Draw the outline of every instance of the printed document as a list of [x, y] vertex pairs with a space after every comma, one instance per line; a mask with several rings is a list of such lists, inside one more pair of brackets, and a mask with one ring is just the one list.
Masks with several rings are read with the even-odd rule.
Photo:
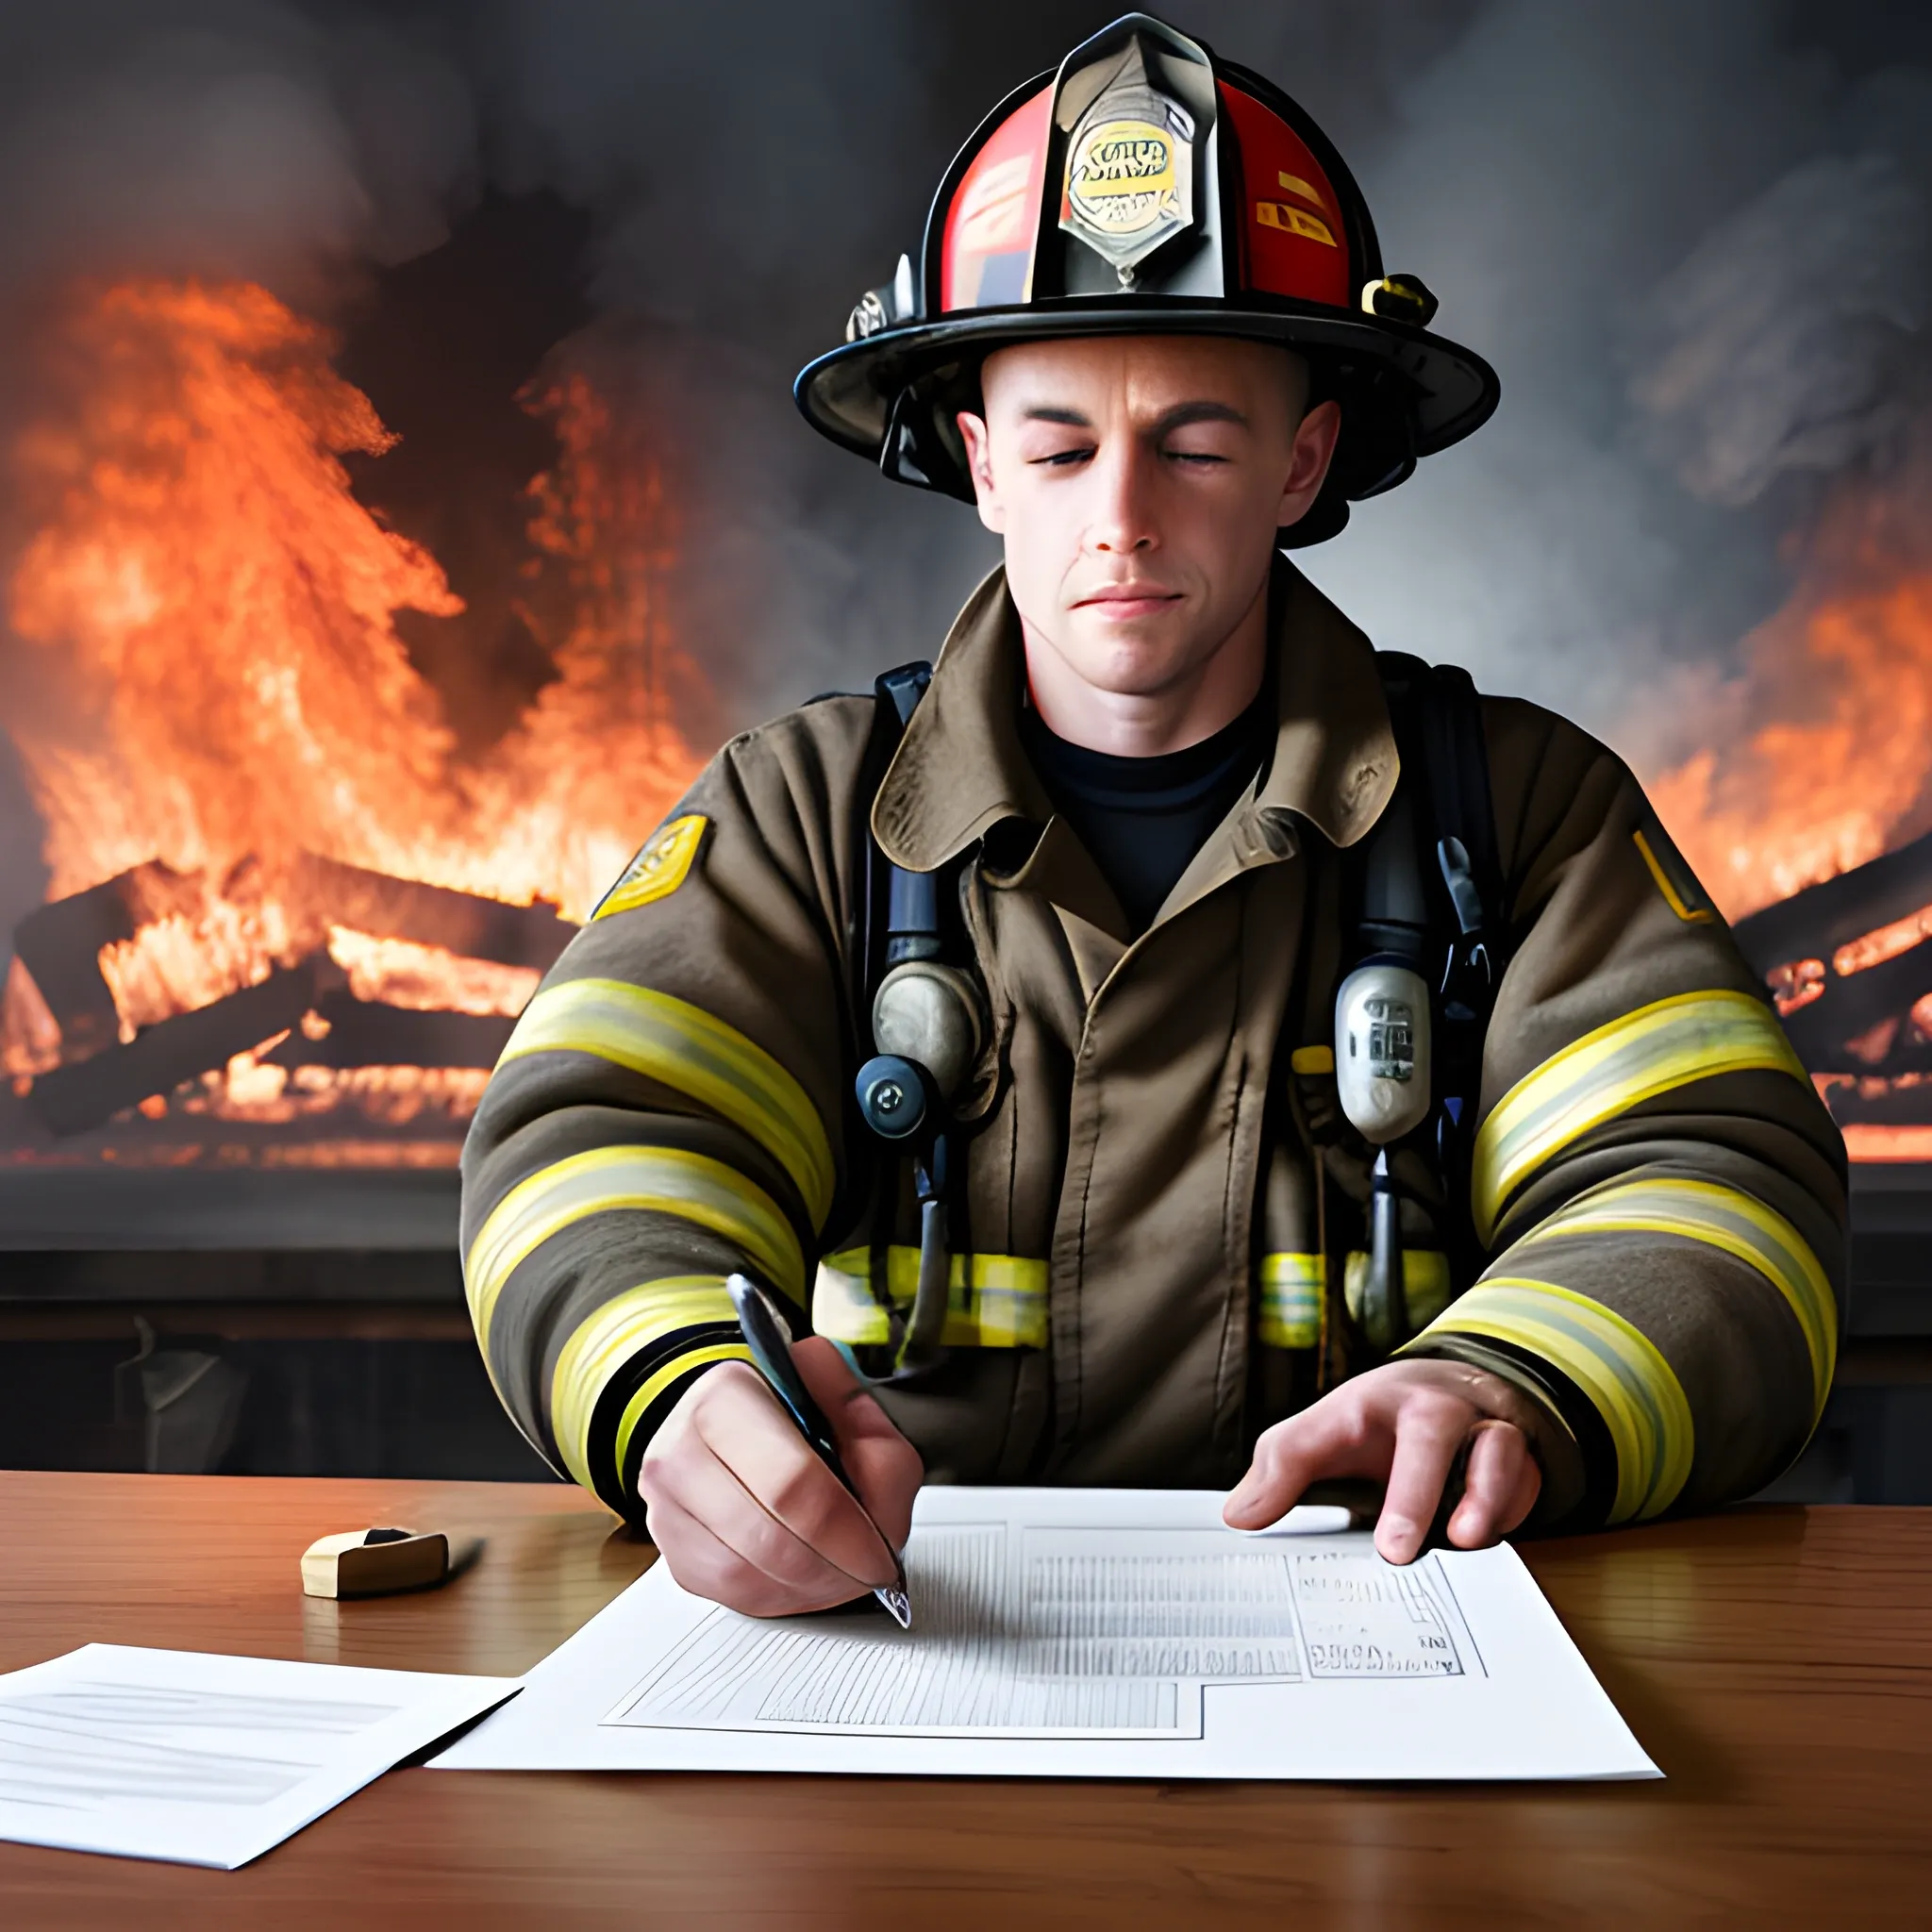
[[92, 1643], [48, 1662], [0, 1676], [0, 1840], [234, 1869], [261, 1855], [395, 1764], [516, 1693], [513, 1680], [355, 1668]]
[[1382, 1562], [1367, 1532], [1339, 1530], [1339, 1511], [1298, 1511], [1277, 1531], [1243, 1536], [1220, 1524], [1221, 1495], [1202, 1492], [927, 1489], [905, 1557], [915, 1622], [902, 1633], [868, 1601], [835, 1613], [787, 1620], [747, 1619], [683, 1592], [660, 1564], [530, 1674], [524, 1694], [435, 1760], [441, 1767], [772, 1770], [987, 1775], [1442, 1778], [1657, 1776], [1513, 1551], [1432, 1551], [1406, 1569]]

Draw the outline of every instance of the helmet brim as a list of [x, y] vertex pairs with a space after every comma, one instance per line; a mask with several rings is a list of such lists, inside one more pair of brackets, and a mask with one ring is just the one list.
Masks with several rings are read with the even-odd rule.
[[[1473, 433], [1495, 411], [1500, 392], [1499, 379], [1485, 359], [1455, 342], [1405, 325], [1270, 297], [1248, 295], [1226, 301], [1150, 296], [1130, 304], [1118, 297], [1076, 298], [967, 313], [883, 330], [839, 347], [808, 362], [794, 382], [794, 398], [808, 421], [828, 439], [878, 460], [895, 404], [908, 388], [953, 365], [974, 373], [987, 353], [1018, 343], [1077, 337], [1166, 334], [1223, 336], [1278, 344], [1307, 354], [1325, 387], [1343, 391], [1346, 419], [1353, 391], [1378, 393], [1380, 408], [1400, 408], [1407, 418], [1403, 439], [1416, 458], [1437, 453]], [[933, 476], [932, 486], [971, 498], [969, 479]], [[1376, 480], [1347, 493], [1359, 497], [1385, 486]]]

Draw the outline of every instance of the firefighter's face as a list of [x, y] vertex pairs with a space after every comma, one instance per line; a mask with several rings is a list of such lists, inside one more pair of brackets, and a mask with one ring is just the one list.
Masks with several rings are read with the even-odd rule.
[[1264, 344], [1201, 337], [1137, 337], [1028, 343], [995, 352], [982, 373], [983, 415], [961, 413], [982, 521], [1004, 538], [1008, 588], [1033, 643], [1051, 646], [1086, 685], [1123, 695], [1151, 696], [1187, 681], [1262, 608], [1277, 530], [1307, 511], [1325, 477], [1341, 419], [1332, 402], [1305, 412], [1307, 368], [1293, 354]]

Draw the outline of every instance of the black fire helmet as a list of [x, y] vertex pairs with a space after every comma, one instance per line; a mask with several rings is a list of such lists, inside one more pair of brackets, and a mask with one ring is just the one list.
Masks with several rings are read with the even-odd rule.
[[1309, 115], [1271, 83], [1145, 13], [1126, 14], [1003, 100], [955, 158], [933, 202], [918, 263], [903, 257], [892, 283], [863, 295], [848, 320], [845, 343], [808, 364], [793, 390], [808, 421], [830, 439], [874, 460], [891, 479], [974, 500], [956, 411], [977, 407], [980, 359], [996, 346], [1064, 335], [1220, 334], [1289, 345], [1308, 360], [1314, 398], [1339, 399], [1344, 427], [1322, 496], [1280, 540], [1292, 547], [1322, 541], [1344, 527], [1350, 504], [1404, 482], [1418, 461], [1470, 435], [1494, 412], [1500, 391], [1494, 371], [1476, 354], [1428, 331], [1438, 302], [1416, 277], [1385, 274], [1370, 213], [1351, 174]]

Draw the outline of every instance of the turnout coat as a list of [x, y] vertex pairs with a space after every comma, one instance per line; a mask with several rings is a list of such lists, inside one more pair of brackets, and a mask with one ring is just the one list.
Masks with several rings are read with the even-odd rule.
[[[872, 697], [823, 699], [726, 744], [560, 958], [522, 1018], [481, 1103], [463, 1158], [463, 1235], [468, 1302], [494, 1386], [523, 1431], [550, 1461], [631, 1516], [645, 1443], [695, 1375], [744, 1353], [722, 1280], [748, 1261], [790, 1300], [791, 1323], [862, 1349], [887, 1337], [886, 1299], [912, 1299], [918, 1224], [889, 1153], [858, 1124], [850, 1089], [869, 1047], [858, 954], [866, 817], [891, 859], [919, 872], [958, 861], [959, 895], [992, 1026], [959, 1108], [971, 1121], [942, 1363], [881, 1398], [938, 1481], [1224, 1487], [1240, 1474], [1257, 1432], [1369, 1360], [1348, 1309], [1365, 1218], [1368, 1152], [1340, 1119], [1324, 1057], [1342, 960], [1341, 866], [1390, 800], [1399, 764], [1370, 642], [1286, 563], [1274, 646], [1278, 731], [1264, 765], [1139, 937], [1023, 755], [1016, 724], [1024, 677], [1019, 621], [997, 572], [969, 601], [884, 778], [866, 769]], [[1508, 1379], [1535, 1404], [1546, 1479], [1538, 1520], [1581, 1527], [1710, 1506], [1755, 1491], [1792, 1460], [1817, 1423], [1834, 1370], [1844, 1244], [1844, 1148], [1770, 1005], [1618, 758], [1564, 720], [1525, 702], [1482, 701], [1511, 946], [1488, 1033], [1466, 1208], [1480, 1261], [1457, 1279], [1442, 1229], [1458, 1214], [1422, 1142], [1399, 1150], [1409, 1311], [1426, 1321], [1405, 1353], [1477, 1364]]]

